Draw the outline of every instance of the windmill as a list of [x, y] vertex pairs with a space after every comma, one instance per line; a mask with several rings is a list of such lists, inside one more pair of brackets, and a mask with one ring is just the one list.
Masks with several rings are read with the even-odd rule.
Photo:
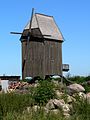
[[[24, 32], [11, 32], [11, 34], [19, 34], [21, 35], [20, 40], [21, 40], [22, 54], [22, 79], [24, 79], [27, 77], [34, 77], [39, 76], [44, 78], [47, 75], [51, 75], [55, 74], [58, 75], [62, 75], [62, 70], [63, 72], [62, 65], [62, 42], [65, 40], [62, 33], [58, 27], [53, 17], [48, 15], [38, 13], [34, 13], [34, 8], [32, 9], [31, 18], [29, 22], [25, 27], [23, 31]], [[65, 63], [64, 71], [66, 71], [66, 67], [67, 65]]]

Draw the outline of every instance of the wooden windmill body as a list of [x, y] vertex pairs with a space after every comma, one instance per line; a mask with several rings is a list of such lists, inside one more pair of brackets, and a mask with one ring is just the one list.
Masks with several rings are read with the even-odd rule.
[[[24, 79], [26, 77], [33, 77], [38, 76], [45, 77], [45, 75], [49, 75], [53, 74], [62, 75], [62, 45], [63, 39], [62, 35], [57, 26], [55, 22], [53, 17], [42, 14], [34, 13], [36, 14], [33, 14], [31, 22], [29, 22], [26, 26], [23, 31], [23, 33], [21, 37], [22, 49], [22, 78]], [[30, 32], [30, 36], [28, 36], [29, 30]], [[28, 43], [27, 41], [28, 39]]]
[[62, 71], [68, 71], [69, 69], [69, 65], [67, 64], [62, 64], [62, 46], [63, 38], [62, 34], [59, 29], [53, 17], [54, 16], [50, 16], [42, 14], [36, 13], [34, 15], [34, 9], [32, 9], [31, 19], [27, 25], [25, 27], [22, 33], [16, 32], [11, 32], [11, 34], [21, 34], [21, 39], [20, 37], [22, 49], [22, 79], [24, 79], [27, 77], [34, 77], [39, 76], [44, 78], [47, 75], [62, 75]]

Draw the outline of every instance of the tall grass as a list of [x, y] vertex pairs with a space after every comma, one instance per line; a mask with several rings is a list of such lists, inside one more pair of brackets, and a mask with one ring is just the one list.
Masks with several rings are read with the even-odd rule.
[[90, 120], [90, 105], [87, 100], [86, 98], [86, 100], [80, 99], [79, 97], [76, 98], [76, 102], [73, 102], [72, 106], [73, 104], [73, 111], [72, 112], [73, 118], [77, 118], [77, 120]]
[[32, 100], [29, 94], [20, 94], [10, 93], [4, 94], [5, 93], [1, 94], [0, 95], [0, 117], [2, 117], [6, 116], [7, 113], [15, 112], [20, 113], [28, 106], [30, 106], [32, 104]]

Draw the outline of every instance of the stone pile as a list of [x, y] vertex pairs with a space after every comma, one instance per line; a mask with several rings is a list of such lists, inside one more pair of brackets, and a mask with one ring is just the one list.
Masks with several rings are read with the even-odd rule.
[[[52, 112], [54, 114], [58, 114], [62, 112], [63, 114], [66, 118], [70, 117], [70, 111], [74, 109], [73, 108], [72, 103], [75, 102], [76, 102], [76, 100], [75, 96], [77, 95], [79, 96], [81, 100], [87, 100], [89, 104], [90, 102], [90, 93], [85, 94], [85, 92], [84, 94], [85, 90], [83, 86], [79, 84], [75, 84], [77, 83], [73, 84], [72, 84], [68, 86], [66, 86], [66, 93], [62, 92], [64, 91], [59, 91], [62, 90], [58, 88], [58, 90], [56, 90], [57, 99], [52, 99], [48, 101], [48, 102], [43, 108], [46, 114], [47, 113]], [[28, 112], [33, 108], [33, 109], [35, 112], [40, 109], [40, 106], [36, 105], [32, 105], [34, 106], [31, 108], [29, 107], [27, 108]], [[56, 83], [55, 84], [56, 86]]]

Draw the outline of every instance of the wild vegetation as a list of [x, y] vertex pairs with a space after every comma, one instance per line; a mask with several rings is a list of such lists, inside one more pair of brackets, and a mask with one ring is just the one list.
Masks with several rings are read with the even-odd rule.
[[[59, 90], [58, 89], [64, 92], [63, 96], [62, 96], [65, 101], [67, 98], [67, 94], [65, 90], [65, 82], [64, 85], [60, 85], [56, 86], [52, 80], [50, 79], [47, 80], [41, 80], [38, 82], [36, 87], [31, 86], [28, 90], [29, 90], [29, 93], [23, 94], [12, 92], [14, 93], [4, 93], [0, 94], [0, 120], [90, 120], [90, 104], [86, 101], [88, 100], [83, 100], [78, 97], [80, 96], [76, 96], [76, 101], [73, 101], [72, 103], [73, 109], [70, 110], [70, 116], [69, 118], [65, 118], [62, 113], [61, 110], [59, 113], [55, 114], [52, 113], [52, 111], [46, 114], [42, 106], [46, 105], [46, 104], [50, 99], [54, 99], [58, 97], [57, 96], [55, 92], [55, 90]], [[84, 84], [85, 82], [84, 87], [86, 83], [85, 83], [88, 79], [89, 81], [90, 76], [87, 77], [89, 78], [84, 77], [84, 78], [76, 76], [74, 77], [69, 77], [69, 80], [82, 84], [83, 82]], [[39, 105], [40, 107], [41, 108], [36, 111], [32, 109], [33, 105]], [[89, 92], [90, 92], [90, 88], [89, 84], [86, 88], [86, 91]], [[30, 109], [28, 112], [27, 108], [31, 108]], [[87, 88], [88, 86], [88, 90]]]

